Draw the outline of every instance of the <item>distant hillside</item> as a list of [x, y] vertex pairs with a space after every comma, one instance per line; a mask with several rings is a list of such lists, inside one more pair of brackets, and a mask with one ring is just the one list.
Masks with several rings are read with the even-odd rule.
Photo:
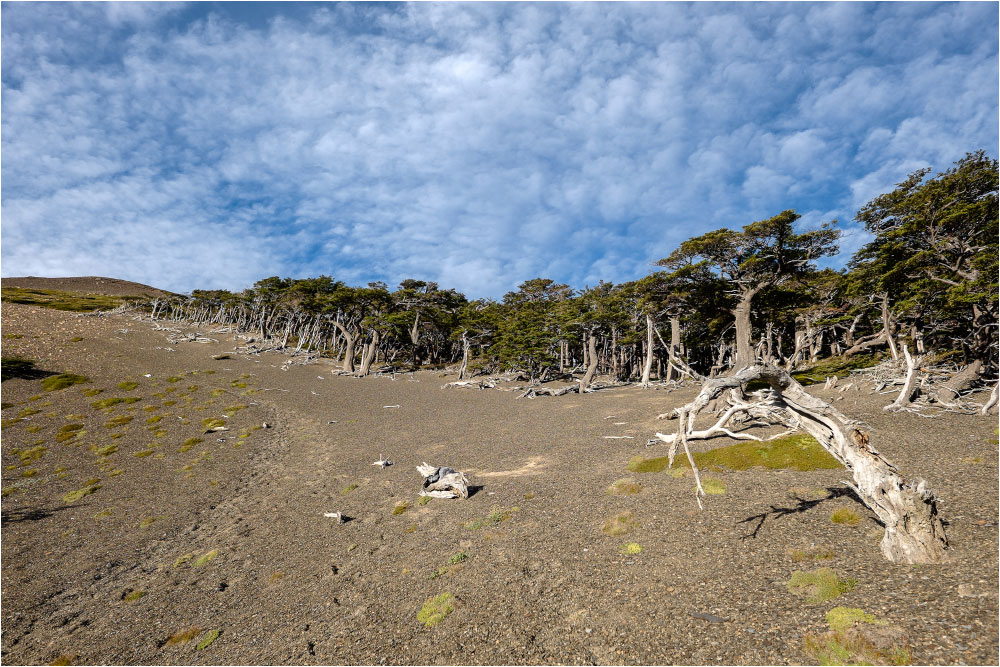
[[147, 297], [168, 296], [172, 293], [142, 284], [113, 278], [90, 276], [78, 277], [51, 278], [28, 276], [30, 277], [13, 277], [0, 279], [0, 284], [4, 288], [18, 288], [34, 290], [52, 290], [112, 296], [142, 296]]

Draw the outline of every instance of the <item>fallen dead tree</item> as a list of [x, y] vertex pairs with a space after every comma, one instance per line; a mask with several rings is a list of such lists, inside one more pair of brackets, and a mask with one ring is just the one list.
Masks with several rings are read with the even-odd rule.
[[[868, 435], [857, 422], [846, 417], [826, 402], [809, 394], [785, 371], [774, 366], [757, 364], [729, 376], [706, 380], [695, 400], [676, 410], [678, 422], [677, 435], [670, 441], [669, 462], [671, 466], [679, 444], [683, 449], [694, 472], [699, 506], [704, 493], [696, 465], [687, 443], [699, 434], [693, 428], [695, 419], [714, 400], [730, 389], [731, 410], [741, 411], [758, 419], [787, 426], [810, 434], [853, 475], [853, 483], [844, 481], [876, 515], [886, 528], [880, 549], [889, 561], [908, 563], [936, 563], [946, 560], [947, 538], [937, 511], [936, 499], [923, 480], [908, 480], [887, 460], [870, 445]], [[756, 403], [747, 403], [738, 398], [745, 385], [752, 380], [765, 380], [771, 387]], [[714, 429], [727, 422], [730, 417], [718, 421]]]

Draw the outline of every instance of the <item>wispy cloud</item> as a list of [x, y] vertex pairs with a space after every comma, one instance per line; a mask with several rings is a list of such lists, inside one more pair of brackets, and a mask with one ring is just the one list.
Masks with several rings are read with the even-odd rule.
[[[858, 207], [923, 165], [942, 169], [971, 149], [997, 147], [997, 35], [994, 6], [976, 3], [920, 4], [450, 4], [165, 5], [158, 3], [19, 3], [4, 5], [2, 157], [3, 275], [115, 275], [177, 290], [214, 287], [239, 289], [266, 275], [330, 275], [354, 283], [422, 276], [477, 296], [499, 294], [538, 274], [578, 286], [637, 278], [685, 238], [721, 226], [739, 226], [788, 208], [849, 223]], [[852, 228], [850, 246], [864, 237]]]

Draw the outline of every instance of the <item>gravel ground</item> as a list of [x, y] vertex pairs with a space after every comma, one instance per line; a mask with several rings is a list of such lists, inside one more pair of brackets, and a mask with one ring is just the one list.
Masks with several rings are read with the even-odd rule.
[[[826, 631], [825, 613], [836, 606], [860, 608], [905, 631], [905, 645], [916, 664], [996, 664], [998, 660], [998, 482], [996, 417], [947, 415], [934, 419], [882, 412], [893, 397], [809, 388], [872, 427], [872, 442], [907, 475], [924, 477], [941, 498], [953, 559], [943, 566], [894, 565], [877, 548], [882, 535], [872, 513], [843, 492], [844, 470], [722, 472], [725, 494], [708, 496], [699, 512], [691, 478], [662, 473], [632, 474], [625, 468], [633, 456], [663, 456], [666, 448], [643, 446], [652, 433], [676, 427], [654, 417], [693, 398], [695, 390], [610, 389], [587, 395], [517, 400], [514, 392], [440, 388], [454, 378], [431, 372], [361, 379], [337, 376], [327, 361], [281, 371], [282, 356], [239, 357], [229, 334], [210, 334], [219, 343], [170, 345], [153, 324], [120, 317], [92, 317], [5, 303], [2, 307], [3, 354], [22, 354], [46, 371], [82, 373], [90, 382], [47, 393], [38, 378], [3, 382], [2, 658], [4, 663], [147, 664], [795, 664], [812, 662], [804, 637]], [[420, 461], [466, 470], [477, 488], [469, 499], [418, 503]], [[857, 584], [835, 600], [811, 604], [785, 586], [793, 572], [825, 566]], [[433, 628], [416, 620], [424, 601], [447, 591], [456, 598], [454, 612]], [[632, 512], [635, 524], [627, 534], [606, 536], [601, 525], [621, 512]], [[607, 494], [608, 485], [630, 476], [643, 486], [635, 495]], [[830, 513], [847, 506], [861, 515], [857, 525], [834, 524]], [[814, 549], [833, 554], [823, 561], [799, 562], [793, 552]], [[205, 434], [202, 419], [224, 419], [229, 430]], [[56, 440], [67, 424], [82, 424], [83, 435]], [[141, 399], [100, 408], [93, 402], [114, 397]], [[351, 518], [341, 525], [323, 515], [336, 510]], [[703, 449], [731, 444], [722, 438], [698, 444]], [[385, 470], [371, 465], [380, 456], [396, 463]], [[68, 504], [67, 492], [94, 489]], [[623, 553], [625, 543], [641, 544], [641, 553]], [[200, 650], [215, 629], [218, 639]]]

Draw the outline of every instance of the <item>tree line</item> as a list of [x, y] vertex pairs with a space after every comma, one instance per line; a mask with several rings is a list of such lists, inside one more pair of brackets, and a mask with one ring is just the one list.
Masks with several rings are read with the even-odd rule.
[[392, 291], [383, 281], [355, 288], [328, 276], [304, 279], [267, 277], [244, 291], [194, 290], [190, 297], [159, 300], [153, 304], [153, 316], [231, 326], [270, 347], [335, 358], [344, 372], [365, 375], [381, 364], [403, 369], [457, 365], [461, 376], [518, 370], [537, 382], [582, 373], [582, 390], [600, 373], [619, 381], [711, 376], [742, 369], [758, 361], [794, 368], [826, 358], [876, 354], [897, 357], [903, 348], [973, 368], [977, 376], [997, 371], [998, 269], [998, 164], [982, 151], [968, 154], [947, 171], [931, 176], [929, 168], [914, 172], [893, 191], [873, 199], [855, 216], [874, 237], [856, 252], [843, 270], [817, 269], [817, 260], [837, 253], [840, 233], [832, 221], [810, 231], [796, 231], [799, 214], [789, 209], [736, 230], [720, 229], [687, 240], [656, 263], [656, 271], [638, 280], [617, 284], [606, 282], [580, 290], [543, 278], [528, 279], [500, 300], [474, 299], [430, 281], [407, 279]]

